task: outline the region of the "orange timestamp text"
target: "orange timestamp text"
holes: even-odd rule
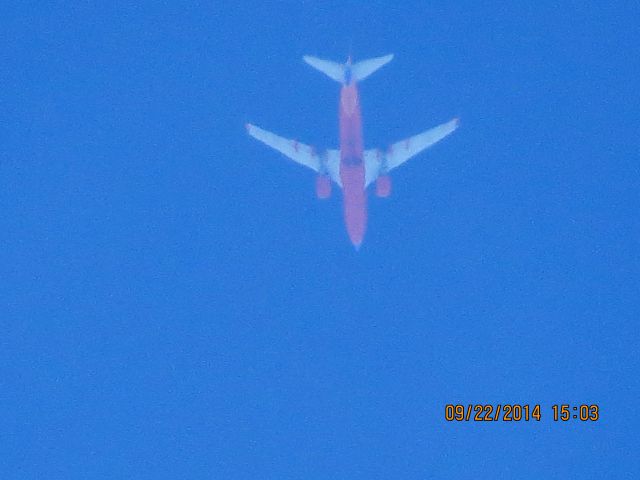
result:
[[[449,422],[501,422],[540,421],[543,417],[541,404],[445,404],[445,420]],[[566,422],[571,420],[588,421],[596,421],[600,419],[600,410],[598,405],[592,404],[571,405],[567,404],[559,404],[551,406],[552,420]]]

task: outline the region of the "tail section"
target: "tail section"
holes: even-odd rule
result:
[[[304,56],[303,59],[309,65],[323,73],[332,79],[340,83],[343,83],[345,76],[345,65],[325,60],[310,56]]]
[[[352,73],[353,78],[357,81],[362,81],[383,66],[390,62],[393,58],[393,54],[389,54],[389,55],[361,61],[357,63],[351,67]]]
[[[341,64],[325,60],[310,56],[304,56],[303,58],[306,63],[338,82],[344,84],[349,84],[353,81],[362,81],[374,72],[389,62],[393,59],[393,53],[385,56],[364,60],[352,65],[350,58],[345,64]]]

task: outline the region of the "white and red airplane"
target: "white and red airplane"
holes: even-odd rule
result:
[[[361,114],[357,82],[361,81],[392,60],[393,55],[387,55],[352,64],[350,56],[345,65],[309,56],[303,56],[305,62],[341,84],[339,115],[340,150],[327,150],[319,155],[314,148],[294,140],[286,139],[251,124],[246,125],[248,133],[253,137],[280,152],[296,162],[313,170],[318,174],[316,182],[316,192],[319,199],[329,198],[331,191],[331,180],[343,189],[344,218],[349,238],[357,250],[360,246],[365,233],[367,221],[367,199],[366,189],[372,182],[376,181],[376,196],[387,197],[391,190],[391,182],[389,172],[453,132],[458,126],[459,122],[457,118],[414,136],[393,144],[385,151],[376,149],[364,150],[363,145]]]

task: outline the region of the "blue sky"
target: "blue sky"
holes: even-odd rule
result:
[[[636,478],[640,473],[635,405],[638,398],[638,104],[639,8],[626,1],[614,7],[588,3],[468,2],[327,2],[218,3],[60,4],[25,3],[3,8],[0,177],[0,421],[2,478],[182,478],[247,479]],[[246,136],[246,121],[320,147],[336,148],[338,86],[301,62],[304,53],[342,61],[350,53],[357,59],[394,52],[395,59],[360,86],[366,147],[381,147],[459,115],[462,125],[455,134],[393,173],[394,191],[389,200],[370,196],[368,233],[359,253],[350,246],[342,221],[339,193],[323,203],[315,199],[313,175]],[[449,423],[444,420],[445,404],[541,404],[541,422]],[[599,404],[601,421],[553,422],[551,404]]]

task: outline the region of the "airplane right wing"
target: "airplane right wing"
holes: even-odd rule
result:
[[[322,164],[321,160],[312,147],[294,140],[287,139],[262,129],[252,124],[246,124],[247,132],[253,137],[278,151],[299,164],[309,168],[317,172],[321,172],[322,168]]]
[[[378,175],[385,175],[405,162],[450,134],[459,126],[459,118],[454,119],[424,132],[395,143],[390,146],[386,152],[376,149],[364,151],[365,173],[365,187],[377,179]]]
[[[445,123],[419,134],[391,145],[385,155],[385,171],[388,172],[404,163],[411,158],[439,141],[457,129],[460,120],[456,118],[446,123]]]

